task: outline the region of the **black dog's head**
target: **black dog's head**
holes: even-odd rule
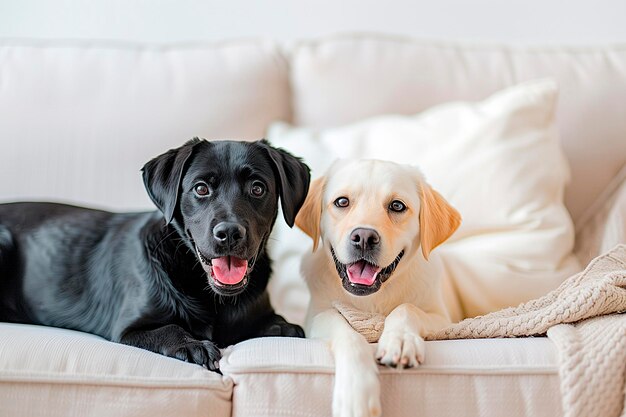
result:
[[[147,163],[143,168],[144,183],[150,197],[163,214],[167,223],[171,223],[194,252],[207,274],[210,287],[219,295],[236,295],[243,291],[248,283],[248,277],[258,256],[263,249],[277,216],[279,196],[285,220],[290,227],[294,225],[295,217],[307,195],[310,179],[309,168],[297,158],[282,149],[273,148],[266,140],[254,142],[218,141],[211,142],[194,138],[179,148],[170,150]]]

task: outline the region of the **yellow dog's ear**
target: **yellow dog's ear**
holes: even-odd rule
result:
[[[420,229],[420,236],[422,252],[425,259],[427,260],[431,251],[450,237],[457,229],[461,222],[461,217],[458,211],[454,208],[436,191],[432,187],[422,180],[421,185]]]
[[[315,252],[318,246],[321,234],[321,223],[322,205],[323,191],[325,183],[325,177],[321,177],[311,182],[307,196],[295,219],[295,224],[303,231],[313,239],[313,252]]]

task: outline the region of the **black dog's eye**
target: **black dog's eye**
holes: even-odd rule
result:
[[[398,200],[395,200],[390,203],[389,208],[391,211],[398,212],[398,213],[403,212],[407,209],[406,205],[402,202]]]
[[[194,186],[194,190],[197,196],[204,196],[208,195],[210,191],[208,185],[204,183],[199,183]]]
[[[262,182],[258,181],[255,181],[252,185],[250,192],[253,196],[258,197],[260,197],[264,195],[266,190],[265,186]]]
[[[340,208],[344,208],[349,206],[349,199],[345,197],[340,197],[336,199],[334,203],[335,205],[336,206]]]

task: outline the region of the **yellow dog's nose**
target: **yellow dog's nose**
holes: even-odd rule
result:
[[[363,251],[375,248],[380,242],[380,236],[376,230],[368,228],[357,228],[352,231],[350,237],[352,246],[359,247]]]

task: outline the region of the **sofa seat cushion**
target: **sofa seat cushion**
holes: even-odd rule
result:
[[[491,416],[562,415],[556,349],[546,337],[533,338],[437,341],[426,343],[426,362],[417,369],[403,370],[380,367],[384,417],[415,415],[426,416],[449,416],[470,415]],[[331,397],[334,375],[334,366],[332,354],[326,343],[318,340],[275,338],[265,338],[246,341],[227,349],[221,363],[222,372],[234,380],[233,416],[292,416],[296,417],[331,415]],[[371,345],[373,358],[375,345]]]
[[[231,411],[232,381],[198,366],[140,349],[111,342],[94,335],[68,330],[37,326],[0,323],[0,416],[38,416],[45,415],[50,417],[87,416],[229,416]]]

